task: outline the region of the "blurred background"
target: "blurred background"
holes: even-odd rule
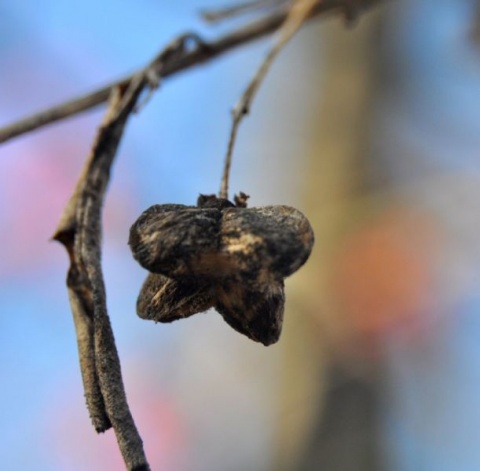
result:
[[[267,39],[241,48],[213,62],[168,79],[144,109],[130,121],[117,158],[105,206],[104,269],[110,313],[120,355],[129,402],[153,469],[171,471],[309,470],[362,471],[467,471],[480,469],[480,194],[480,3],[472,0],[407,0],[389,3],[366,14],[354,28],[346,28],[340,17],[311,23],[294,39],[275,64],[241,128],[233,164],[231,191],[251,194],[250,205],[289,204],[307,214],[316,232],[316,244],[309,263],[286,282],[287,303],[284,330],[279,344],[267,348],[235,333],[214,311],[166,326],[138,319],[135,313],[136,296],[146,274],[133,260],[127,245],[128,229],[139,213],[154,203],[194,204],[199,193],[218,192],[230,120],[230,112],[271,42]],[[84,402],[73,324],[64,283],[68,262],[63,247],[49,241],[77,179],[104,111],[97,109],[0,145],[0,453],[2,470],[26,469],[39,471],[124,469],[112,431],[97,437],[90,423]],[[219,2],[92,1],[0,2],[0,126],[95,88],[140,67],[177,34],[194,29],[212,40],[243,21],[212,27],[200,23],[198,9],[223,5]]]

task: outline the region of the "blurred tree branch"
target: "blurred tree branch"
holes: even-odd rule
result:
[[[288,9],[284,9],[284,4],[280,1],[279,8],[259,19],[253,21],[213,41],[197,43],[191,50],[175,61],[169,62],[168,66],[162,72],[161,78],[165,78],[192,67],[209,61],[235,48],[253,41],[276,31],[283,23],[288,15]],[[106,102],[112,89],[119,86],[124,88],[136,73],[127,77],[108,84],[102,88],[88,94],[57,105],[6,126],[0,129],[0,144],[15,137],[90,109]],[[319,0],[308,17],[313,18],[338,12],[350,21],[354,19],[365,10],[383,1],[381,0]]]

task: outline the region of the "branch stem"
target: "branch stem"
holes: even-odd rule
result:
[[[258,20],[253,21],[211,42],[206,43],[186,53],[176,61],[169,62],[162,72],[162,79],[192,67],[210,61],[235,48],[246,44],[276,31],[286,19],[288,12],[283,11],[275,11]],[[95,91],[52,107],[6,126],[0,129],[0,144],[26,133],[96,107],[106,102],[112,89],[116,87],[122,88],[128,85],[136,73],[111,83]],[[353,0],[326,0],[318,2],[309,15],[312,18],[335,12],[343,13],[349,9]],[[355,7],[356,11],[365,9],[383,0],[355,0]]]
[[[299,29],[312,11],[316,3],[318,6],[318,0],[295,0],[283,24],[279,27],[276,39],[264,59],[261,63],[236,105],[232,111],[232,123],[226,155],[221,183],[220,198],[228,199],[228,194],[229,178],[234,148],[239,127],[244,116],[248,114],[255,96],[267,73],[280,52]]]

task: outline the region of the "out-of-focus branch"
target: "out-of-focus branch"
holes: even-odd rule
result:
[[[210,23],[216,23],[260,10],[266,11],[265,10],[277,8],[281,5],[284,5],[290,2],[289,0],[255,0],[251,1],[244,1],[240,3],[216,9],[207,9],[200,12],[203,19]]]
[[[286,19],[288,12],[283,7],[279,11],[272,12],[260,19],[251,22],[214,41],[198,44],[188,52],[176,60],[169,62],[162,72],[161,77],[164,78],[189,68],[209,61],[235,48],[260,38],[277,30]],[[0,144],[15,137],[95,107],[107,101],[112,89],[116,87],[125,87],[136,73],[130,76],[107,85],[100,89],[88,94],[63,103],[6,126],[0,129]],[[336,12],[350,18],[379,3],[384,0],[319,0],[308,17],[313,18]]]

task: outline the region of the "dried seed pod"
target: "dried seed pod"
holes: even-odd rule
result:
[[[151,272],[163,274],[170,277],[189,276],[199,267],[205,266],[209,259],[214,260],[218,253],[218,237],[220,229],[221,212],[213,207],[204,209],[188,206],[167,204],[169,205],[155,205],[145,210],[130,229],[129,244],[135,259],[145,268]]]
[[[280,280],[290,275],[303,265],[310,254],[314,240],[313,231],[308,221],[302,213],[294,208],[280,205],[246,209],[233,208],[224,210],[222,214],[220,242],[220,252],[227,254],[233,269],[253,278],[260,278],[266,282],[271,279]]]
[[[144,212],[131,228],[129,242],[135,259],[151,272],[143,286],[137,304],[137,311],[140,317],[163,322],[170,322],[214,307],[234,329],[254,340],[268,345],[277,341],[281,331],[285,301],[283,279],[297,270],[308,258],[314,242],[313,231],[308,221],[300,211],[287,206],[269,206],[261,208],[246,208],[247,195],[243,194],[235,198],[236,206],[227,200],[218,198],[214,195],[200,195],[197,207],[178,205],[155,205]]]
[[[142,318],[165,323],[188,317],[194,314],[205,311],[213,307],[214,294],[212,285],[199,284],[195,279],[187,278],[181,281],[172,279],[160,274],[150,273],[147,277],[143,285],[137,301],[137,314]]]
[[[215,308],[232,328],[250,338],[267,346],[278,341],[282,329],[285,298],[283,281],[268,283],[259,283],[250,286],[242,281],[228,282],[217,288],[216,295]]]

